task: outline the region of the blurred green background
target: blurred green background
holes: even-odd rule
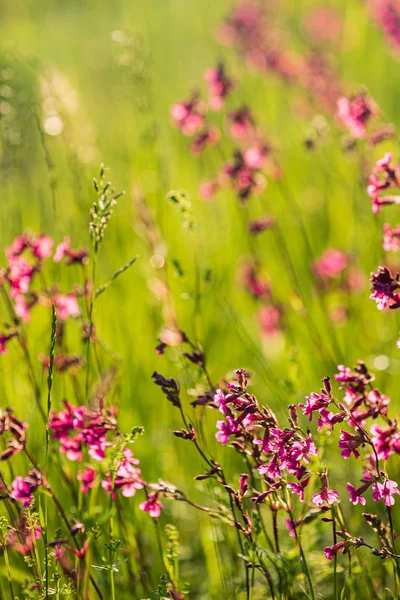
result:
[[[2,248],[25,229],[48,234],[58,242],[70,235],[73,247],[90,244],[88,232],[89,210],[95,197],[91,181],[104,161],[117,188],[126,190],[115,211],[99,256],[98,283],[108,280],[112,273],[138,252],[141,259],[98,300],[95,311],[96,332],[123,360],[109,397],[119,404],[122,429],[143,424],[146,433],[134,446],[148,482],[162,476],[207,505],[215,491],[208,485],[193,484],[193,477],[205,467],[186,442],[174,438],[170,431],[180,427],[180,417],[150,380],[154,370],[179,379],[184,389],[206,389],[198,369],[184,365],[177,349],[159,357],[154,350],[163,324],[162,307],[152,291],[158,274],[151,261],[152,253],[139,231],[134,197],[139,188],[154,213],[165,247],[166,271],[181,329],[204,345],[211,377],[216,382],[233,368],[246,367],[253,375],[253,390],[281,416],[286,406],[319,389],[321,377],[334,374],[336,363],[351,365],[360,358],[377,372],[377,381],[395,405],[400,361],[396,344],[400,322],[395,312],[378,312],[368,292],[368,274],[384,261],[381,240],[382,225],[388,218],[393,225],[396,209],[374,217],[361,173],[387,150],[397,151],[394,140],[361,154],[343,151],[342,130],[330,114],[325,114],[328,132],[326,141],[313,151],[306,150],[304,139],[319,108],[302,116],[296,105],[305,99],[305,91],[285,86],[276,76],[250,71],[232,49],[219,46],[214,32],[233,4],[228,0],[150,0],[146,2],[91,0],[3,0],[0,4],[0,227]],[[170,124],[170,104],[188,97],[194,87],[204,88],[203,71],[222,59],[239,85],[227,102],[230,108],[246,102],[277,153],[284,170],[284,185],[269,178],[264,194],[242,207],[232,192],[224,190],[211,202],[203,202],[197,193],[201,180],[217,171],[221,161],[215,149],[196,159],[188,151],[188,141]],[[350,94],[364,84],[382,109],[386,121],[399,125],[400,66],[360,0],[330,3],[344,21],[339,45],[332,49],[332,59],[343,89]],[[181,532],[183,578],[191,581],[193,598],[222,597],[216,557],[228,551],[222,542],[232,535],[182,504],[166,502],[166,519],[175,522]],[[251,252],[245,226],[249,218],[271,213],[279,224],[296,276],[296,282],[286,265],[281,239],[271,230],[256,238],[257,253],[285,315],[285,331],[275,340],[262,340],[255,314],[257,306],[238,282],[237,267]],[[313,259],[332,246],[351,253],[353,263],[365,274],[365,288],[347,299],[350,318],[339,326],[332,324],[328,314],[330,295],[318,296],[311,267]],[[35,423],[35,406],[17,344],[0,361],[0,403],[13,406],[23,419]],[[310,48],[302,24],[316,3],[303,0],[279,6],[279,25],[291,47],[303,53]],[[46,383],[37,356],[48,351],[50,325],[49,312],[38,307],[26,329],[35,366],[45,397]],[[235,478],[242,471],[231,450],[218,448],[214,439],[215,415],[206,411],[202,417],[208,447]],[[186,189],[191,197],[195,231],[184,230],[179,212],[164,199],[169,189]],[[64,126],[59,135],[48,135],[42,126],[46,117],[46,88],[54,84],[57,112]],[[53,263],[45,274],[49,281],[61,281],[64,292],[81,277],[77,267],[63,268]],[[73,393],[68,376],[55,375],[54,406]],[[341,463],[336,484],[342,490],[351,474],[352,462]],[[30,425],[30,446],[37,450],[43,445],[42,430]],[[79,334],[72,324],[68,336],[70,350],[79,352]],[[121,43],[122,31],[136,40],[128,49]],[[189,393],[185,408],[196,424],[200,412],[191,410]],[[105,370],[112,364],[106,353],[101,357]],[[172,260],[178,261],[183,273],[179,276]],[[147,524],[148,545],[155,544]]]

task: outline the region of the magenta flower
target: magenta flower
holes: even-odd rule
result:
[[[381,192],[388,190],[394,187],[399,187],[400,182],[398,176],[397,169],[391,165],[392,154],[388,152],[382,159],[378,160],[370,176],[367,191],[372,200],[372,210],[375,214],[379,213],[382,206],[400,203],[400,196],[392,195],[381,195]]]
[[[310,480],[310,477],[308,477],[299,483],[291,482],[293,483],[288,483],[287,486],[292,492],[293,493],[299,495],[300,502],[304,502],[304,498],[305,490]]]
[[[321,487],[320,492],[312,496],[312,501],[316,506],[321,507],[326,503],[330,505],[335,503],[339,497],[339,495],[337,491],[329,489],[328,478],[326,473],[321,473]]]
[[[220,137],[220,133],[218,129],[214,127],[208,126],[195,136],[190,148],[193,155],[200,155],[207,147],[211,147],[215,145],[219,142]]]
[[[205,70],[204,78],[208,85],[209,99],[209,105],[211,109],[217,111],[221,108],[226,97],[234,86],[232,80],[227,77],[224,66],[221,62],[216,69],[212,68]]]
[[[139,504],[140,509],[145,512],[149,512],[149,515],[153,518],[157,518],[160,516],[163,505],[158,500],[158,493],[150,493],[146,501]]]
[[[392,497],[396,494],[400,494],[400,492],[398,489],[398,484],[392,480],[386,479],[383,484],[379,482],[375,482],[372,487],[373,491],[372,495],[374,500],[377,501],[383,500],[386,506],[393,506],[396,500]]]
[[[370,482],[368,482],[360,486],[357,490],[352,484],[348,483],[346,489],[349,493],[350,497],[350,502],[352,502],[356,506],[359,502],[362,506],[366,504],[366,500],[362,495],[368,488],[370,486]]]
[[[216,421],[216,426],[219,431],[215,434],[215,438],[222,444],[225,445],[229,442],[229,437],[238,431],[238,428],[233,418],[227,416],[226,421],[220,420]]]
[[[171,115],[174,126],[180,129],[185,136],[192,136],[204,126],[204,118],[198,95],[194,94],[189,101],[175,104],[171,107]]]
[[[329,428],[329,432],[333,431],[335,425],[343,421],[345,417],[345,413],[334,413],[324,408],[319,411],[318,426],[319,432],[322,428],[327,427]]]
[[[104,410],[91,410],[83,406],[75,407],[64,401],[65,410],[58,413],[52,412],[48,426],[53,432],[53,436],[60,441],[60,451],[66,455],[69,460],[74,461],[81,461],[83,457],[83,448],[87,446],[89,456],[95,460],[100,461],[104,458],[106,449],[111,444],[106,439],[107,431],[114,430],[116,426],[115,418],[112,412]]]
[[[337,543],[333,546],[324,548],[325,557],[329,560],[332,560],[335,554],[345,549],[346,542],[342,541]]]
[[[57,316],[62,320],[66,320],[70,317],[75,317],[79,315],[80,311],[76,296],[72,294],[63,295],[59,294],[54,297],[54,303],[56,307],[57,312]]]
[[[263,168],[265,162],[265,158],[269,151],[268,146],[256,146],[250,148],[245,151],[243,157],[244,157],[244,161],[247,166],[252,169],[258,170]]]
[[[12,490],[10,493],[10,497],[17,501],[21,501],[24,507],[25,508],[29,507],[31,503],[33,498],[33,494],[38,488],[42,483],[42,478],[40,473],[35,470],[31,470],[24,479],[22,476],[17,476],[12,483]]]
[[[399,250],[400,246],[400,225],[396,225],[396,227],[394,230],[389,224],[385,223],[383,229],[383,249],[386,251],[395,251]]]
[[[3,354],[7,354],[8,350],[7,348],[7,344],[11,339],[17,335],[17,331],[11,331],[10,333],[4,334],[6,333],[0,334],[0,353]]]
[[[71,242],[69,237],[64,237],[64,240],[57,247],[53,258],[54,262],[61,262],[65,257],[67,265],[76,264],[86,264],[88,260],[88,252],[85,248],[81,248],[77,250],[73,250],[70,246]]]
[[[315,260],[313,264],[313,268],[316,275],[322,279],[331,279],[336,278],[345,270],[348,265],[348,257],[343,253],[336,249],[327,249],[320,258]]]
[[[51,256],[53,246],[54,242],[51,238],[42,234],[32,240],[31,245],[33,253],[40,259],[47,258]]]
[[[217,193],[220,188],[220,183],[216,180],[212,181],[203,181],[200,185],[199,189],[199,193],[200,197],[204,200],[209,200]]]
[[[324,393],[319,394],[312,392],[309,397],[306,397],[306,404],[299,404],[298,406],[303,409],[303,415],[309,417],[309,420],[311,423],[314,412],[318,412],[327,406],[331,403],[331,399]]]
[[[400,306],[400,294],[396,291],[400,288],[399,277],[398,273],[394,278],[387,267],[379,267],[378,272],[371,274],[371,281],[372,285],[370,299],[377,301],[377,308],[381,310],[388,308],[394,309]]]
[[[391,44],[397,49],[400,47],[400,8],[396,0],[369,0],[369,4],[371,8],[373,18],[374,18],[377,24],[383,31]]]
[[[249,476],[246,472],[245,474],[241,474],[239,480],[239,494],[242,496],[246,495],[246,494],[248,490],[248,482]]]
[[[281,323],[282,317],[280,309],[276,306],[271,304],[262,307],[258,314],[258,319],[262,335],[266,337],[271,337],[277,334],[282,326]]]
[[[87,494],[90,489],[94,487],[96,472],[92,467],[86,466],[82,471],[78,471],[77,475],[77,479],[81,482],[81,489],[82,493]]]
[[[255,124],[250,112],[247,107],[243,107],[229,114],[229,129],[231,137],[235,139],[239,139],[247,137],[253,134],[255,130]]]
[[[353,434],[348,432],[344,430],[340,430],[339,446],[342,450],[341,455],[346,459],[350,457],[353,452],[355,458],[359,458],[360,454],[357,449],[361,445],[365,444],[363,437],[359,434]]]
[[[101,485],[106,492],[111,495],[112,499],[116,498],[117,491],[120,490],[124,497],[131,497],[135,495],[137,490],[144,488],[144,483],[141,477],[141,471],[137,466],[140,462],[138,459],[134,458],[131,450],[125,448],[123,451],[124,457],[122,461],[120,462],[113,478],[110,473],[106,473],[106,480],[101,481]]]
[[[400,431],[397,424],[384,429],[378,424],[373,424],[370,430],[372,437],[372,443],[374,444],[379,460],[386,460],[391,455],[395,453],[400,454]]]
[[[367,134],[366,126],[371,117],[378,113],[378,108],[374,101],[364,93],[362,93],[350,98],[342,97],[337,100],[337,114],[350,131],[350,135],[354,138],[365,138]]]

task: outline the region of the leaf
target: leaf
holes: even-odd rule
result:
[[[98,287],[95,293],[94,300],[96,300],[111,284],[111,283],[121,275],[133,265],[139,257],[139,255],[136,255],[127,263],[113,274],[109,281],[102,285],[103,286]]]

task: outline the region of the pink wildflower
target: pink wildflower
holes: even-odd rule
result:
[[[326,473],[321,473],[321,487],[320,492],[312,496],[312,501],[316,506],[321,507],[326,503],[330,505],[335,503],[339,497],[338,492],[334,490],[330,490],[328,486],[328,478]]]
[[[364,484],[360,487],[357,490],[352,484],[348,483],[346,489],[349,493],[350,497],[350,502],[352,502],[356,506],[359,502],[362,506],[366,504],[366,500],[362,495],[370,485],[370,483],[369,482]]]
[[[92,467],[86,466],[82,471],[78,471],[77,478],[81,483],[81,489],[82,493],[87,494],[90,489],[94,487],[96,472]]]
[[[386,479],[383,484],[379,482],[375,482],[372,487],[373,491],[372,495],[374,500],[377,501],[383,500],[386,506],[393,506],[396,500],[392,497],[396,494],[400,494],[400,492],[398,489],[398,484],[392,480]]]
[[[332,560],[335,554],[345,549],[346,544],[347,543],[343,541],[337,543],[333,546],[324,548],[325,557],[329,560]]]
[[[394,230],[390,225],[386,223],[383,229],[383,249],[386,251],[395,251],[399,250],[400,246],[400,225],[397,225]]]
[[[79,315],[80,311],[76,296],[72,294],[68,294],[64,295],[60,294],[54,297],[54,303],[56,307],[58,317],[62,320],[66,320],[70,317],[75,317]]]
[[[106,473],[106,479],[101,482],[103,489],[115,499],[118,490],[121,490],[122,495],[125,497],[133,497],[138,489],[143,489],[144,483],[141,477],[141,470],[138,468],[139,460],[133,457],[132,451],[127,448],[123,449],[124,459],[120,462],[113,478],[110,473]]]
[[[38,488],[42,483],[42,478],[40,473],[35,470],[31,470],[24,479],[22,476],[17,476],[12,483],[12,490],[10,494],[10,497],[17,501],[21,501],[24,507],[25,508],[29,507],[31,503],[33,498],[33,494]]]
[[[292,492],[293,493],[299,495],[300,502],[304,502],[304,497],[305,489],[310,481],[310,477],[308,477],[299,483],[291,482],[293,483],[288,483],[287,486]]]
[[[216,69],[211,68],[206,70],[204,77],[208,85],[209,97],[209,105],[211,109],[217,111],[222,107],[224,100],[231,90],[233,86],[233,82],[227,77],[224,66],[221,62]]]
[[[327,249],[319,259],[315,260],[313,265],[314,271],[317,275],[319,277],[323,279],[330,279],[338,277],[346,268],[348,264],[348,257],[340,251],[336,249]]]
[[[157,518],[160,516],[163,506],[159,500],[157,493],[150,493],[146,501],[139,504],[140,509],[145,512],[149,512],[149,515],[153,518]]]
[[[175,104],[171,107],[171,114],[174,126],[180,129],[185,136],[192,136],[204,126],[204,118],[197,94],[194,94],[189,101]]]
[[[380,311],[386,308],[397,308],[400,304],[400,294],[396,291],[400,288],[399,277],[397,273],[394,278],[387,267],[379,267],[378,272],[376,273],[371,273],[371,281],[372,285],[370,299],[377,301],[377,307]]]
[[[350,133],[353,138],[365,138],[367,134],[366,126],[371,117],[378,113],[378,108],[374,101],[365,94],[362,93],[350,98],[342,97],[337,100],[337,115],[349,129]]]

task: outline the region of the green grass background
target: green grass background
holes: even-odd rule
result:
[[[163,477],[207,504],[215,494],[211,487],[193,483],[193,476],[203,470],[201,460],[184,441],[175,439],[170,432],[180,426],[179,416],[150,381],[153,370],[179,378],[184,387],[192,388],[200,381],[196,368],[183,368],[177,352],[159,358],[154,349],[162,323],[160,305],[149,289],[149,280],[155,276],[148,249],[137,234],[132,191],[139,186],[155,213],[167,250],[168,274],[181,328],[204,344],[212,379],[216,381],[233,368],[246,367],[253,373],[254,391],[281,416],[289,403],[301,401],[306,393],[319,390],[321,377],[334,374],[335,365],[343,361],[350,366],[361,357],[372,369],[377,356],[386,355],[388,367],[378,373],[377,380],[396,407],[400,361],[395,343],[400,325],[396,313],[378,312],[368,297],[368,275],[383,259],[381,232],[384,221],[396,222],[396,207],[374,217],[361,179],[358,155],[343,153],[333,119],[328,115],[331,133],[328,141],[315,152],[307,152],[302,141],[309,122],[294,114],[293,105],[302,92],[288,88],[273,75],[265,77],[248,70],[232,50],[219,46],[214,37],[217,26],[232,5],[230,1],[149,0],[145,2],[122,0],[40,0],[2,0],[0,13],[1,69],[12,69],[13,104],[17,116],[12,126],[20,136],[20,144],[8,145],[3,136],[0,169],[0,241],[3,248],[22,230],[42,231],[59,241],[68,234],[74,245],[89,245],[88,214],[94,195],[91,182],[103,160],[116,187],[128,191],[119,201],[100,252],[98,282],[106,281],[118,268],[138,252],[141,260],[109,288],[96,305],[95,320],[98,332],[124,360],[111,396],[118,402],[123,430],[142,424],[146,431],[134,447],[148,481]],[[203,86],[202,73],[222,57],[240,84],[228,104],[233,107],[245,101],[279,154],[285,173],[285,194],[278,183],[271,180],[260,198],[250,199],[245,209],[228,190],[207,203],[200,200],[197,191],[201,179],[217,170],[220,159],[213,149],[197,160],[189,154],[187,140],[169,124],[170,103],[187,97],[194,86]],[[343,36],[334,57],[339,76],[349,94],[365,84],[389,122],[399,125],[400,70],[398,61],[369,17],[363,1],[331,2],[344,19]],[[283,259],[280,243],[270,231],[257,238],[257,248],[278,300],[285,306],[287,329],[284,348],[263,347],[254,314],[257,307],[238,284],[236,270],[239,260],[250,253],[245,222],[268,211],[279,221],[301,289],[297,291],[304,300],[305,314],[296,307],[293,294],[294,283]],[[193,598],[222,597],[217,546],[233,536],[182,504],[167,503],[165,521],[175,522],[181,533],[183,579],[191,581]],[[331,246],[351,253],[366,277],[366,288],[350,299],[351,316],[342,328],[332,328],[324,305],[313,291],[312,259]],[[79,97],[79,119],[64,122],[65,132],[59,137],[41,139],[33,113],[41,110],[38,80],[49,67],[65,73]],[[12,405],[30,425],[30,445],[39,452],[44,440],[22,359],[16,346],[0,360],[0,405]],[[116,45],[110,34],[117,29],[141,35],[146,58],[141,84],[116,63]],[[303,0],[282,6],[281,26],[293,49],[306,50],[300,23],[314,3]],[[32,354],[45,397],[46,383],[36,356],[48,349],[50,326],[49,313],[39,307],[27,329]],[[197,231],[184,231],[179,213],[164,198],[169,189],[183,188],[190,192]],[[231,450],[218,448],[214,438],[214,415],[206,413],[207,446],[235,477],[242,471]],[[91,124],[97,156],[90,164],[82,164],[76,152],[83,124]],[[77,268],[64,269],[52,264],[45,277],[60,280],[65,291],[79,276]],[[352,461],[340,462],[331,477],[342,490],[356,467]],[[66,376],[55,376],[53,402],[55,406],[72,393]],[[197,306],[194,300],[196,273],[211,269],[211,283],[202,283],[202,300]],[[398,150],[394,141],[366,153],[371,163],[388,149]],[[146,515],[140,518],[150,547],[155,543]],[[71,349],[78,349],[78,333],[71,324],[69,338]],[[177,278],[170,259],[178,259],[185,274]],[[146,93],[152,115],[137,108]],[[162,569],[154,553],[155,571]],[[148,133],[155,124],[156,140]],[[318,539],[318,527],[310,536]],[[311,318],[319,335],[310,327]]]

